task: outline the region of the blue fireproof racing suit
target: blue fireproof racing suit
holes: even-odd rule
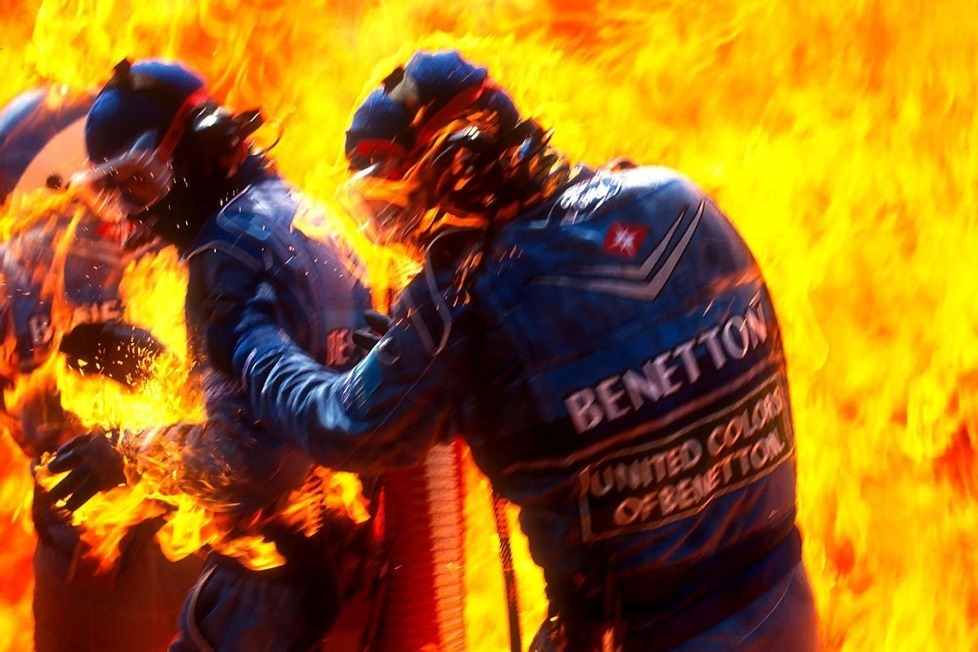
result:
[[[213,368],[205,378],[206,429],[189,435],[193,442],[185,448],[185,473],[200,479],[200,486],[214,490],[208,498],[249,520],[256,513],[270,516],[271,523],[260,532],[273,541],[286,559],[286,566],[265,571],[251,571],[232,560],[212,553],[197,586],[188,597],[181,622],[182,635],[170,650],[286,651],[311,649],[323,638],[336,616],[343,588],[337,584],[348,540],[362,534],[343,518],[327,519],[318,534],[310,538],[275,524],[274,514],[289,493],[304,483],[311,465],[307,457],[284,442],[276,442],[250,412],[243,384],[221,369]],[[363,311],[370,307],[369,293],[359,280],[359,262],[336,240],[327,242],[308,237],[296,227],[300,219],[315,217],[308,205],[273,172],[250,160],[238,177],[248,182],[241,191],[206,221],[182,253],[189,270],[186,314],[194,348],[211,359],[227,340],[257,280],[267,282],[277,289],[276,324],[315,359],[336,369],[349,368],[359,357],[351,332],[363,324]]]
[[[584,174],[547,203],[489,231],[456,230],[441,234],[427,249],[425,267],[402,294],[393,312],[394,326],[367,357],[347,374],[329,373],[306,356],[269,322],[263,302],[255,301],[235,353],[235,365],[247,383],[256,415],[326,466],[362,471],[417,461],[435,438],[460,432],[492,486],[521,509],[521,523],[536,562],[543,568],[553,611],[563,620],[566,649],[597,649],[602,633],[615,631],[626,650],[668,649],[708,632],[730,649],[766,649],[766,643],[728,629],[751,605],[763,601],[769,615],[787,594],[793,607],[767,620],[787,649],[808,650],[815,646],[814,610],[800,558],[800,537],[795,525],[795,444],[781,334],[762,274],[744,242],[713,202],[686,178],[662,167]]]

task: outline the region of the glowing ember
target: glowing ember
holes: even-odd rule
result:
[[[262,105],[274,123],[261,138],[269,144],[283,132],[273,153],[285,175],[318,201],[330,203],[345,173],[341,160],[343,131],[356,100],[417,47],[458,47],[485,64],[526,110],[555,130],[554,143],[573,158],[598,163],[619,155],[681,169],[705,186],[742,230],[769,278],[786,338],[799,453],[799,504],[806,556],[822,615],[822,634],[828,650],[978,650],[978,564],[972,551],[978,532],[978,302],[975,297],[974,261],[978,259],[978,85],[974,73],[978,44],[973,2],[770,3],[753,0],[583,2],[579,0],[508,0],[457,7],[437,0],[371,3],[340,0],[323,4],[219,0],[202,4],[114,2],[5,3],[0,95],[4,101],[42,78],[77,87],[99,84],[121,57],[179,56],[215,82],[216,93],[238,108]],[[5,542],[0,637],[12,650],[28,649],[24,637],[30,577],[22,508],[29,489],[19,458],[7,446],[0,455],[0,536]],[[468,639],[472,650],[506,649],[505,608],[488,505],[474,507],[468,539]],[[521,579],[525,640],[541,614],[539,578]],[[374,279],[387,274],[387,263],[355,236]]]
[[[56,364],[57,385],[62,395],[62,405],[76,415],[86,427],[124,428],[135,431],[163,424],[183,423],[187,424],[202,423],[205,417],[199,380],[193,372],[191,361],[188,357],[186,331],[183,315],[183,301],[186,285],[186,272],[172,247],[140,258],[128,265],[120,284],[120,294],[127,323],[147,329],[166,347],[164,353],[153,362],[148,381],[140,384],[139,391],[135,392],[117,382],[94,373],[80,374],[62,364]]]
[[[184,475],[181,462],[187,432],[205,420],[200,379],[188,355],[183,309],[187,273],[172,247],[137,259],[125,269],[119,289],[127,323],[149,329],[165,348],[147,369],[149,375],[136,392],[100,374],[97,365],[82,365],[80,372],[69,368],[63,354],[55,353],[30,374],[7,373],[16,379],[12,386],[4,389],[4,407],[13,419],[31,395],[57,392],[62,406],[76,416],[82,432],[96,427],[125,431],[122,438],[130,463],[130,485],[97,496],[71,516],[88,548],[85,554],[97,562],[99,572],[109,571],[119,555],[120,543],[130,527],[146,519],[162,517],[167,521],[157,535],[164,553],[174,561],[207,546],[256,569],[280,566],[284,561],[274,544],[255,534],[269,518],[259,514],[232,517],[224,512],[235,507],[206,501],[214,487],[203,487]],[[9,209],[18,211],[3,223],[12,236],[46,222],[56,213],[75,215],[68,227],[55,232],[53,264],[37,271],[44,274],[41,294],[51,300],[52,350],[57,350],[59,334],[70,331],[78,317],[64,300],[63,284],[65,257],[84,209],[66,196],[32,203],[28,197]],[[305,485],[286,498],[290,507],[273,518],[310,534],[319,529],[325,512],[346,513],[357,523],[367,520],[366,503],[357,477],[318,468]],[[48,490],[62,478],[51,476],[44,465],[49,457],[46,453],[37,471],[38,481]],[[45,246],[26,236],[15,241],[18,247]]]
[[[150,378],[135,392],[96,373],[78,373],[68,368],[61,354],[52,355],[45,364],[30,374],[19,375],[14,387],[5,392],[6,407],[14,413],[24,396],[57,388],[63,407],[76,415],[83,428],[125,429],[125,449],[131,452],[132,484],[97,496],[72,515],[89,550],[86,554],[98,562],[100,571],[107,571],[118,557],[120,541],[132,525],[162,515],[167,521],[157,536],[166,555],[175,560],[195,552],[206,545],[253,568],[268,568],[284,563],[273,544],[243,527],[243,523],[216,512],[233,506],[208,504],[205,492],[182,474],[180,462],[186,431],[204,420],[201,386],[188,358],[183,309],[187,273],[171,248],[129,264],[119,288],[128,323],[150,329],[167,348],[150,368]],[[277,518],[310,534],[320,528],[323,511],[347,513],[359,523],[368,518],[357,477],[319,469],[302,488],[289,497],[290,510]],[[51,317],[56,334],[70,329],[71,310],[59,305],[62,255],[58,255],[45,280],[52,281],[44,291],[55,299]],[[50,477],[43,465],[37,472],[40,483],[50,489],[61,477]],[[69,227],[55,244],[60,254],[73,235]],[[255,516],[253,532],[265,521]],[[173,428],[158,424],[180,424]]]

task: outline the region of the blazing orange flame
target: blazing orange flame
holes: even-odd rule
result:
[[[40,295],[51,299],[52,354],[31,374],[7,370],[15,382],[3,391],[6,418],[16,418],[25,400],[40,393],[58,392],[62,408],[75,415],[79,433],[94,429],[124,430],[123,448],[131,452],[130,485],[98,495],[71,515],[87,548],[84,555],[96,562],[99,574],[108,571],[118,559],[121,540],[133,525],[162,515],[166,522],[156,535],[165,554],[175,561],[206,546],[255,569],[275,567],[284,563],[274,544],[255,533],[268,520],[257,516],[247,522],[219,512],[234,506],[208,504],[206,495],[191,492],[179,471],[183,429],[205,421],[200,381],[188,352],[183,303],[187,283],[186,270],[172,247],[130,262],[118,287],[127,323],[150,330],[166,349],[149,367],[149,378],[135,391],[99,374],[100,369],[83,365],[80,372],[69,368],[63,354],[56,352],[61,335],[75,326],[75,314],[64,298],[64,266],[68,250],[85,209],[69,195],[46,197],[33,195],[25,198],[16,197],[3,224],[9,236],[21,236],[29,229],[45,228],[53,234],[53,264],[37,271],[42,281]],[[325,512],[346,514],[357,523],[367,520],[366,505],[357,476],[317,469],[304,486],[285,499],[291,507],[274,518],[310,535],[319,529]],[[51,476],[45,465],[50,456],[43,455],[36,477],[46,490],[54,486],[63,476]],[[66,228],[51,228],[49,220],[59,213],[74,216]],[[8,245],[26,248],[44,245],[25,235]]]
[[[284,560],[271,542],[243,527],[242,521],[213,510],[232,506],[215,506],[207,501],[207,496],[190,491],[179,471],[182,444],[181,428],[205,421],[200,380],[188,355],[183,308],[187,272],[172,247],[144,257],[128,265],[119,287],[127,322],[150,330],[168,349],[151,365],[149,378],[136,392],[96,374],[80,374],[68,368],[57,354],[42,368],[54,374],[63,407],[73,413],[86,428],[124,429],[123,449],[132,452],[130,485],[98,495],[75,512],[72,519],[89,549],[88,556],[98,561],[100,572],[107,571],[118,557],[119,543],[130,527],[146,519],[164,515],[166,523],[156,535],[165,554],[174,561],[194,553],[205,545],[256,569],[280,566]],[[367,520],[366,501],[360,493],[360,484],[355,475],[317,469],[304,486],[285,499],[290,508],[277,515],[276,520],[310,534],[319,529],[324,511],[347,514],[356,522]],[[44,467],[39,470],[39,482],[48,489],[62,478],[49,476]],[[251,531],[265,521],[256,518]],[[45,377],[36,371],[26,378]],[[174,429],[160,424],[180,424]]]
[[[238,109],[260,104],[284,136],[273,153],[285,175],[318,201],[330,204],[346,172],[341,162],[342,135],[352,108],[373,84],[417,47],[456,47],[486,65],[524,108],[543,124],[556,126],[553,143],[574,158],[599,164],[618,155],[681,169],[707,188],[741,229],[768,276],[785,333],[799,451],[799,506],[808,566],[819,603],[822,638],[828,650],[978,650],[978,570],[973,549],[978,533],[978,346],[974,261],[978,259],[978,80],[978,30],[970,0],[825,3],[748,0],[585,2],[581,0],[505,0],[456,6],[439,0],[299,2],[216,0],[200,3],[15,1],[3,4],[0,100],[43,80],[78,88],[98,84],[121,57],[181,57],[213,81],[216,93]],[[13,651],[30,647],[23,623],[30,580],[22,506],[30,485],[14,452],[0,458],[4,550],[0,638]],[[506,649],[505,617],[489,508],[477,508],[468,532],[468,645],[481,651]],[[521,582],[525,609],[524,632],[531,632],[543,608],[538,578]],[[387,277],[361,239],[352,239],[375,276]],[[472,475],[475,494],[486,490]],[[262,140],[273,142],[275,127]]]

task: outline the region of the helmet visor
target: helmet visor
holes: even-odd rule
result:
[[[357,219],[368,238],[379,245],[399,244],[410,244],[419,239],[430,226],[434,212],[427,208],[421,191],[417,184],[408,179],[389,178],[390,174],[385,163],[376,163],[353,175],[341,186],[341,200]]]
[[[112,222],[117,222],[144,212],[160,201],[173,189],[175,178],[171,157],[163,155],[152,132],[145,132],[124,152],[97,165],[93,165],[73,176],[71,185],[101,219]]]

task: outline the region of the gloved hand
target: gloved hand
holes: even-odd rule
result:
[[[66,498],[65,508],[73,512],[98,493],[125,484],[125,478],[123,456],[103,432],[94,432],[76,437],[60,447],[48,465],[48,469],[54,473],[71,472],[49,491],[50,497],[55,502]]]
[[[364,311],[364,317],[370,329],[359,329],[355,330],[352,336],[355,344],[366,353],[372,350],[380,340],[389,330],[394,321],[390,317],[382,313],[372,310]]]
[[[112,379],[131,388],[136,386],[146,379],[152,361],[164,351],[165,347],[148,331],[122,322],[95,322],[79,324],[63,336],[59,348],[67,357],[67,363],[70,368],[86,373],[95,373]]]

